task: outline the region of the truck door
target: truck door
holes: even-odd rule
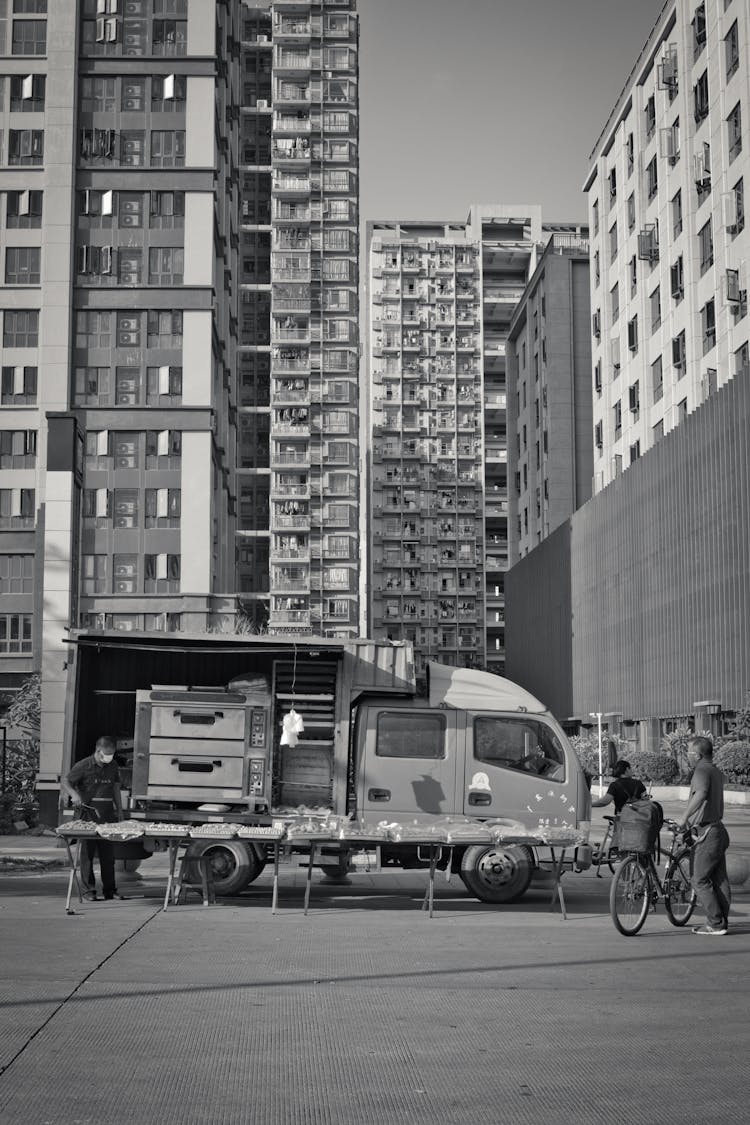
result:
[[[457,713],[440,709],[396,707],[368,707],[359,719],[358,744],[359,777],[358,792],[358,808],[365,819],[426,821],[455,812],[457,770],[456,763],[456,735]]]
[[[518,820],[530,828],[537,827],[541,819],[558,826],[576,823],[577,776],[567,776],[565,752],[554,730],[539,718],[526,714],[501,715],[467,712],[463,781],[463,811],[466,815],[485,818],[497,817]]]

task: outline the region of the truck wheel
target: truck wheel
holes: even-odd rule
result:
[[[262,872],[265,863],[253,846],[238,840],[230,840],[220,841],[208,839],[191,843],[186,854],[188,861],[196,859],[203,855],[208,855],[212,871],[216,895],[227,896],[237,895]],[[200,872],[197,863],[188,862],[188,880],[200,884]]]
[[[462,857],[460,875],[468,890],[480,901],[497,904],[514,902],[521,898],[527,889],[531,880],[533,867],[532,858],[528,850],[522,846],[514,845],[507,846],[497,845],[489,846],[480,845],[469,847]]]

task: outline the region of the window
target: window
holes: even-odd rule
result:
[[[599,204],[598,200],[594,200],[592,207],[592,223],[594,236],[599,233]]]
[[[657,424],[653,426],[652,430],[653,440],[654,443],[658,442],[664,435],[664,423],[661,419]]]
[[[618,250],[617,227],[616,221],[610,229],[609,234],[610,258],[612,262],[616,259]]]
[[[87,526],[93,526],[97,528],[105,528],[109,526],[112,518],[112,492],[105,488],[83,489],[83,505],[82,514]]]
[[[627,219],[628,231],[631,232],[635,229],[636,218],[635,199],[634,193],[631,193],[627,201]]]
[[[617,193],[617,185],[616,170],[614,168],[610,170],[608,178],[609,187],[610,207],[616,199]]]
[[[696,9],[692,22],[693,38],[693,49],[694,59],[697,58],[704,48],[706,43],[706,16],[705,3],[701,3]]]
[[[80,406],[87,406],[108,405],[110,392],[109,367],[76,367],[74,371],[74,390],[73,405]]]
[[[715,309],[715,301],[712,299],[705,304],[701,310],[701,330],[703,342],[703,353],[704,355],[714,347],[716,340]]]
[[[594,440],[596,448],[601,452],[603,448],[603,423],[599,420],[594,427]]]
[[[37,434],[35,430],[0,430],[0,468],[9,469],[34,468],[36,462]]]
[[[181,456],[181,431],[163,430],[161,431],[146,431],[146,468],[162,468],[179,467]]]
[[[147,347],[168,348],[182,347],[183,337],[183,320],[182,311],[160,310],[149,310],[147,317]]]
[[[636,353],[638,349],[638,319],[636,314],[632,319],[628,321],[627,329],[628,339],[628,347],[631,352]]]
[[[180,555],[165,554],[152,554],[144,556],[144,592],[149,593],[178,593],[180,576]]]
[[[628,389],[629,408],[632,413],[636,415],[638,414],[640,406],[640,399],[639,382],[637,379]]]
[[[10,129],[8,136],[8,165],[39,165],[43,163],[44,143],[44,130],[18,130]]]
[[[45,105],[45,93],[46,79],[43,74],[30,74],[25,76],[21,75],[11,75],[10,80],[10,111],[15,112],[43,112]]]
[[[47,0],[13,0],[13,14],[47,14]]]
[[[150,247],[149,252],[149,271],[148,282],[152,285],[169,286],[182,284],[184,267],[184,250],[179,247]]]
[[[0,558],[0,593],[31,593],[33,589],[33,580],[34,558],[33,554],[2,554]]]
[[[162,130],[153,130],[151,134],[151,148],[150,163],[152,167],[183,167],[185,162],[185,130],[172,131]]]
[[[39,310],[19,310],[5,310],[3,317],[3,348],[23,348],[38,347]]]
[[[653,135],[655,130],[656,117],[655,108],[655,97],[653,94],[646,100],[645,111],[645,118],[646,140],[650,139]]]
[[[633,255],[629,262],[630,288],[631,296],[635,294],[637,289],[637,259],[635,255]]]
[[[0,529],[30,529],[34,527],[35,511],[35,490],[22,488],[5,488],[0,490]]]
[[[677,303],[684,297],[684,283],[683,258],[681,254],[677,260],[670,268],[670,284],[671,296]]]
[[[170,229],[184,226],[185,202],[185,193],[181,191],[155,191],[150,192],[149,225],[153,228]]]
[[[750,346],[746,341],[734,354],[734,374],[741,375],[747,376],[750,372]]]
[[[594,387],[597,394],[601,394],[602,390],[602,371],[601,360],[598,360],[594,368]]]
[[[85,113],[114,113],[116,108],[116,96],[117,80],[113,77],[105,77],[82,77],[80,84],[81,111]]]
[[[662,358],[660,355],[651,365],[652,401],[654,404],[663,397],[663,379]]]
[[[729,79],[739,67],[739,44],[738,23],[736,19],[724,39],[726,78]]]
[[[634,167],[634,135],[631,131],[626,138],[626,163],[628,177],[632,174]]]
[[[151,81],[151,106],[152,112],[174,112],[185,108],[179,103],[184,103],[186,98],[186,76],[170,74],[164,77],[154,76]]]
[[[651,328],[652,333],[661,325],[661,313],[660,286],[657,285],[656,289],[649,295],[649,301]]]
[[[657,158],[655,155],[646,167],[646,179],[647,197],[649,201],[654,198],[657,192],[658,185]]]
[[[32,653],[32,614],[14,613],[12,614],[0,614],[0,654]]]
[[[630,446],[629,451],[629,463],[632,464],[640,457],[640,440],[637,440],[634,444]]]
[[[11,246],[6,248],[5,263],[5,283],[9,285],[38,285],[40,281],[40,266],[41,248],[32,246],[16,247]]]
[[[619,285],[615,284],[610,293],[611,319],[611,323],[615,323],[619,317]]]
[[[620,399],[614,405],[613,412],[615,439],[617,439],[621,436],[622,420],[622,404]]]
[[[94,349],[98,348],[109,349],[112,344],[112,335],[111,331],[113,315],[110,311],[88,310],[77,310],[75,314],[75,347],[79,349]]]
[[[688,413],[687,404],[687,398],[682,399],[677,405],[678,424],[686,419]]]
[[[29,229],[41,227],[43,192],[38,190],[22,190],[6,192],[6,228],[11,229]]]
[[[682,232],[683,226],[682,201],[681,191],[679,189],[671,201],[671,213],[673,237],[677,237]]]
[[[182,367],[163,365],[165,366],[147,368],[147,405],[177,405],[181,402],[182,390]]]
[[[47,20],[24,20],[14,19],[12,27],[12,54],[16,56],[22,55],[33,56],[42,56],[46,54],[46,42]]]
[[[377,721],[376,740],[375,751],[377,757],[412,758],[438,760],[446,758],[446,720],[444,716],[426,712],[419,713],[394,711],[379,713]]]
[[[161,19],[156,18],[153,20],[152,49],[153,55],[170,56],[184,55],[186,51],[187,35],[187,21],[183,19]]]
[[[708,116],[709,108],[709,98],[708,73],[706,69],[699,78],[693,89],[694,101],[694,117],[697,125]]]
[[[158,489],[146,489],[145,496],[145,524],[146,528],[159,527],[179,527],[181,512],[181,489],[156,488]]]
[[[728,133],[728,148],[729,162],[733,161],[742,149],[741,116],[741,107],[739,101],[729,114],[727,119]]]
[[[714,254],[712,232],[712,221],[710,218],[700,230],[698,235],[700,270],[701,275],[705,274],[709,268],[713,265],[714,259]]]
[[[544,777],[546,781],[565,781],[565,762],[563,750],[554,732],[542,722],[529,718],[514,718],[481,716],[475,718],[473,726],[475,760],[492,766]]]
[[[2,388],[0,400],[2,405],[35,405],[37,394],[37,367],[5,366],[2,369]]]
[[[82,554],[81,559],[81,593],[85,595],[92,595],[100,593],[109,593],[107,582],[107,554]]]

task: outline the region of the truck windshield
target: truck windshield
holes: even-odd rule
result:
[[[477,761],[517,771],[534,774],[550,780],[563,781],[565,777],[565,758],[563,749],[554,731],[540,721],[529,717],[481,716],[474,719],[474,756]]]

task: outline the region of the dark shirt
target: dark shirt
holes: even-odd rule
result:
[[[114,784],[119,782],[119,771],[115,761],[101,764],[96,761],[95,756],[91,755],[78,761],[71,769],[67,776],[67,780],[79,793],[85,805],[93,806],[99,815],[99,820],[115,820]]]
[[[710,761],[704,758],[699,760],[695,767],[691,782],[690,798],[699,793],[705,800],[704,806],[699,812],[699,818],[694,821],[691,815],[691,822],[704,825],[718,823],[722,820],[724,810],[723,789],[724,777],[721,771]]]
[[[644,785],[640,780],[633,778],[618,778],[613,781],[608,788],[607,793],[613,797],[615,809],[615,813],[619,814],[624,805],[629,801],[635,799],[639,799],[646,796],[646,789]]]

